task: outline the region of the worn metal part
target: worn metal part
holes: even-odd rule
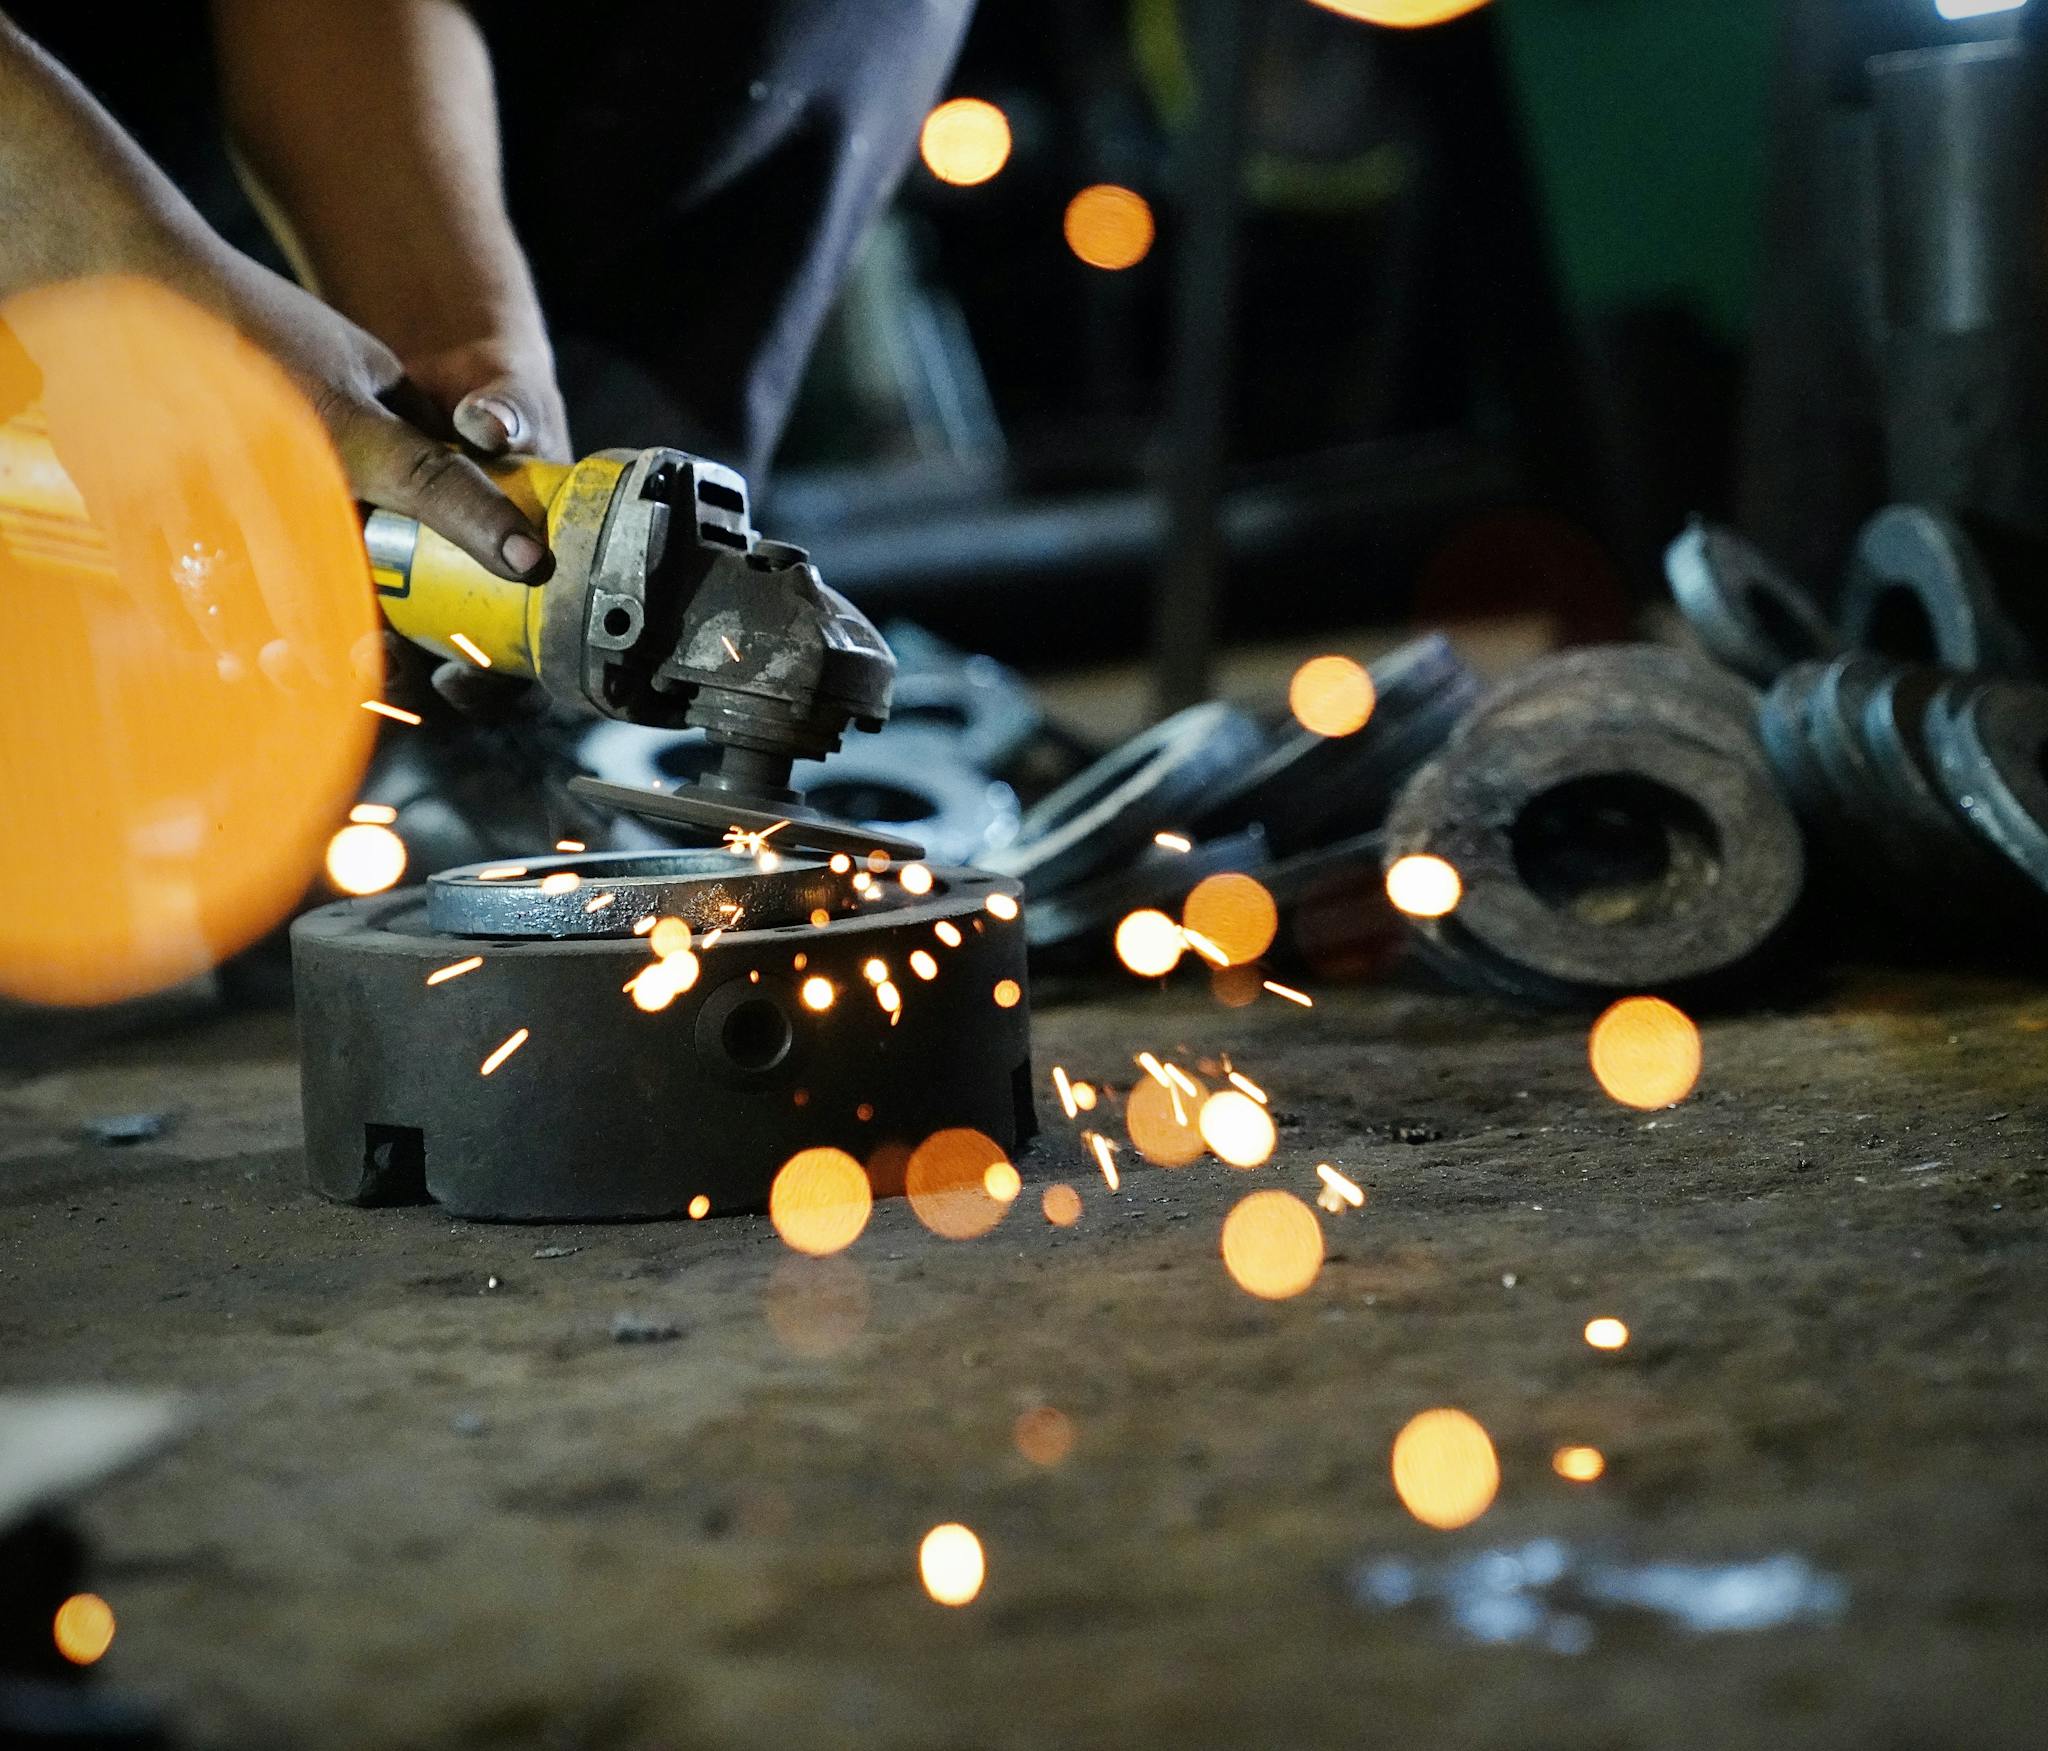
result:
[[[1757,716],[1758,733],[1775,779],[1800,820],[1811,828],[1826,818],[1829,789],[1825,775],[1818,769],[1806,731],[1805,702],[1825,670],[1825,664],[1812,662],[1793,665],[1782,673],[1760,701]]]
[[[888,624],[885,634],[898,662],[890,722],[898,728],[921,727],[953,738],[961,760],[996,778],[1010,779],[1046,728],[1045,714],[1022,676],[989,656],[958,650],[912,622],[895,621]]]
[[[1877,513],[1860,530],[1849,563],[1838,611],[1845,645],[1900,661],[1931,663],[1952,669],[2025,676],[2033,663],[2025,641],[1999,603],[1993,577],[1970,533],[1955,518],[1919,505],[1893,505]]]
[[[915,723],[893,724],[880,734],[850,743],[827,763],[798,765],[793,775],[811,807],[854,824],[866,833],[914,837],[935,862],[954,864],[981,863],[989,853],[1013,841],[1020,827],[1020,810],[1014,790],[967,759],[959,737]]]
[[[916,859],[925,855],[922,843],[879,830],[849,825],[821,815],[793,801],[778,808],[748,804],[734,795],[688,786],[674,793],[649,790],[579,775],[569,780],[568,791],[586,801],[701,837],[720,839],[731,828],[760,833],[776,830],[776,841],[789,849],[863,856],[878,850],[893,859]]]
[[[1192,829],[1201,836],[1233,833],[1253,824],[1262,828],[1274,853],[1289,854],[1378,827],[1399,784],[1448,737],[1482,692],[1481,683],[1440,633],[1404,644],[1370,666],[1376,699],[1368,723],[1349,736],[1327,737],[1290,723],[1280,731],[1272,747],[1200,810]]]
[[[1751,681],[1766,684],[1792,663],[1828,657],[1840,643],[1810,596],[1753,544],[1724,526],[1697,519],[1666,549],[1665,571],[1675,602],[1709,654]]]
[[[683,1215],[700,1194],[714,1213],[762,1209],[776,1171],[800,1148],[831,1145],[872,1164],[944,1127],[971,1126],[1013,1152],[1035,1133],[1028,1021],[1027,981],[1023,922],[987,912],[992,894],[1017,895],[1017,885],[967,870],[939,869],[929,897],[895,896],[821,929],[806,924],[732,930],[700,958],[698,980],[659,1011],[644,1014],[620,987],[652,963],[648,946],[637,938],[524,938],[485,945],[431,929],[425,892],[418,888],[328,906],[301,917],[292,928],[308,1170],[316,1190],[358,1204],[435,1200],[454,1214],[478,1220],[609,1220]],[[872,958],[887,964],[901,1001],[893,1021],[863,970]],[[484,964],[430,988],[427,974],[479,952]],[[822,1012],[803,999],[804,980],[829,980],[833,999]],[[523,1030],[527,1037],[486,1076],[479,1067]],[[937,972],[925,980],[908,963],[913,949],[933,956]]]
[[[1929,708],[1926,733],[1946,795],[1965,819],[2038,889],[2048,893],[2048,689],[1997,682],[1978,684],[1958,679],[1945,684]]]
[[[1144,849],[1158,832],[1182,830],[1206,796],[1260,753],[1266,737],[1249,715],[1218,701],[1181,710],[1111,752],[1024,813],[1016,841],[983,859],[985,867],[1024,880],[1036,898],[1082,880]]]
[[[836,873],[823,862],[791,860],[763,872],[752,858],[721,849],[688,851],[587,853],[528,858],[512,865],[473,865],[435,873],[427,881],[428,928],[445,934],[497,938],[631,936],[650,919],[675,916],[699,931],[735,927],[742,917],[749,928],[807,923],[817,909],[841,917],[860,905],[850,872]]]
[[[1500,965],[1511,969],[1516,994],[1541,1000],[1676,988],[1720,978],[1753,962],[1773,941],[1799,899],[1805,871],[1799,831],[1758,757],[1704,741],[1659,718],[1642,717],[1621,725],[1565,711],[1549,720],[1549,734],[1465,731],[1408,783],[1388,819],[1386,861],[1419,852],[1446,858],[1463,877],[1463,898],[1449,919],[1410,921],[1435,950],[1462,955],[1496,983]]]
[[[1062,955],[1064,959],[1108,959],[1116,926],[1130,912],[1151,907],[1177,918],[1189,891],[1206,876],[1227,872],[1261,873],[1269,861],[1264,833],[1253,826],[1237,834],[1196,844],[1185,854],[1151,844],[1127,864],[1035,900],[1027,916],[1027,939],[1034,955]]]
[[[1746,759],[1762,760],[1755,727],[1757,693],[1747,682],[1687,651],[1659,645],[1636,643],[1579,647],[1524,665],[1492,688],[1459,727],[1457,738],[1513,733],[1568,734],[1583,724],[1622,726],[1638,722],[1660,726]]]

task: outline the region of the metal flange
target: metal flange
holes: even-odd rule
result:
[[[1290,724],[1280,731],[1272,747],[1203,807],[1193,824],[1197,836],[1225,835],[1258,825],[1275,853],[1292,853],[1377,828],[1402,781],[1443,742],[1481,694],[1481,683],[1440,633],[1403,644],[1370,666],[1375,706],[1365,725],[1348,736],[1330,737]]]
[[[1450,919],[1414,925],[1437,949],[1453,954],[1468,940],[1517,971],[1526,995],[1595,995],[1677,987],[1718,978],[1751,961],[1775,938],[1800,897],[1805,866],[1798,829],[1757,758],[1704,742],[1654,718],[1619,727],[1595,721],[1547,735],[1464,732],[1406,786],[1388,819],[1386,862],[1417,852],[1443,857],[1461,873],[1464,895]]]
[[[949,1127],[972,1127],[1013,1152],[1034,1134],[1023,923],[989,912],[992,896],[1016,897],[1015,883],[946,868],[928,897],[877,904],[822,928],[804,924],[732,930],[699,957],[695,983],[649,1014],[621,986],[655,963],[646,942],[630,937],[535,937],[486,943],[433,930],[422,888],[325,906],[292,927],[308,1169],[316,1190],[351,1204],[432,1200],[476,1220],[605,1220],[683,1215],[702,1196],[712,1213],[761,1209],[776,1172],[798,1149],[831,1145],[867,1162]],[[881,961],[897,1004],[887,1009],[868,963]]]
[[[1676,604],[1709,655],[1756,683],[1767,684],[1792,663],[1827,658],[1839,648],[1839,639],[1808,594],[1758,548],[1731,529],[1696,518],[1665,552],[1665,573]]]
[[[1246,713],[1222,702],[1210,702],[1178,712],[1112,751],[1024,813],[1015,842],[983,858],[984,866],[1022,880],[1036,893],[1054,892],[1140,852],[1161,831],[1183,830],[1208,795],[1260,754],[1266,736]]]
[[[1853,546],[1838,611],[1844,644],[1901,661],[1930,663],[1953,669],[2024,677],[2032,661],[2026,643],[2000,604],[1993,575],[1968,531],[1954,518],[1919,505],[1893,505],[1879,512],[1862,527]]]
[[[510,864],[475,864],[438,872],[426,882],[429,929],[451,935],[500,938],[629,936],[646,931],[648,919],[679,917],[696,931],[803,924],[819,910],[837,918],[860,906],[851,871],[835,872],[824,862],[787,861],[764,873],[753,858],[710,849],[693,851],[586,853],[537,857]]]
[[[1950,681],[1937,695],[1927,715],[1929,742],[1945,792],[1964,818],[2038,889],[2048,893],[2048,690],[2011,683]]]

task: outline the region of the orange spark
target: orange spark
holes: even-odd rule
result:
[[[475,970],[485,964],[482,955],[474,955],[442,967],[427,975],[424,982],[429,986],[435,986]]]
[[[466,635],[460,632],[450,634],[450,642],[454,645],[477,666],[488,669],[492,666],[490,657]]]
[[[555,850],[561,853],[581,853],[587,851],[587,846],[585,842],[573,839],[564,839],[556,841]]]
[[[1266,980],[1261,982],[1264,990],[1304,1007],[1313,1007],[1312,999],[1302,992],[1274,981]]]
[[[1016,899],[1005,892],[993,892],[986,898],[985,907],[990,915],[1002,921],[1014,921],[1020,914],[1020,908]]]
[[[480,1067],[480,1074],[486,1076],[493,1074],[510,1056],[524,1045],[530,1036],[530,1030],[522,1026],[489,1054]]]
[[[394,824],[399,814],[396,808],[388,805],[369,803],[358,803],[351,808],[349,818],[351,822],[363,824],[388,825]]]
[[[1102,1134],[1091,1131],[1084,1133],[1084,1138],[1095,1155],[1102,1173],[1111,1191],[1116,1192],[1120,1187],[1120,1179],[1114,1163],[1114,1145]]]
[[[1307,1205],[1292,1194],[1276,1188],[1251,1193],[1236,1204],[1224,1221],[1220,1245],[1226,1271],[1241,1289],[1261,1299],[1280,1300],[1299,1295],[1314,1283],[1325,1257],[1321,1226]]]
[[[417,726],[424,722],[419,714],[375,700],[361,701],[363,709],[401,723]]]
[[[1184,835],[1170,832],[1161,832],[1154,835],[1154,843],[1164,849],[1178,853],[1186,853],[1192,851],[1192,841]]]
[[[939,920],[934,927],[935,935],[948,946],[958,948],[964,939],[958,928],[948,920]]]
[[[1268,1097],[1265,1091],[1235,1069],[1227,1071],[1227,1079],[1238,1089],[1263,1105],[1268,1103]]]
[[[1069,1078],[1063,1067],[1055,1065],[1052,1071],[1052,1077],[1057,1094],[1066,1116],[1070,1121],[1076,1119],[1079,1110]]]
[[[1440,1530],[1454,1530],[1473,1522],[1488,1510],[1497,1492],[1501,1475],[1497,1455],[1485,1429],[1463,1410],[1438,1407],[1418,1414],[1403,1427],[1394,1441],[1389,1464],[1394,1487],[1404,1507],[1421,1523]]]

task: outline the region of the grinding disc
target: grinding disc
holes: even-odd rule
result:
[[[1752,681],[1766,684],[1792,663],[1828,657],[1840,642],[1807,593],[1750,542],[1728,528],[1696,519],[1667,549],[1664,568],[1675,601],[1708,653]]]
[[[922,843],[874,829],[838,823],[794,803],[776,809],[746,806],[724,792],[688,785],[675,792],[654,791],[580,775],[569,780],[569,791],[585,800],[708,839],[721,839],[732,827],[751,832],[773,832],[771,845],[787,849],[865,856],[878,851],[893,859],[914,860],[925,855]]]

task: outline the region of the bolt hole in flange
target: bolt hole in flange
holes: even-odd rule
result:
[[[1711,820],[1692,799],[1656,781],[1634,774],[1601,774],[1569,780],[1537,795],[1518,814],[1509,833],[1516,873],[1531,892],[1552,908],[1596,924],[1650,924],[1676,915],[1699,888],[1719,878],[1723,852]]]
[[[630,631],[632,624],[632,617],[629,611],[621,607],[615,607],[606,611],[602,618],[602,627],[605,633],[614,638],[623,637]]]
[[[1825,655],[1813,626],[1789,609],[1770,588],[1752,583],[1744,589],[1742,601],[1748,612],[1762,629],[1775,650],[1791,660],[1809,660]]]
[[[1879,591],[1871,612],[1867,642],[1878,652],[1905,662],[1935,662],[1938,658],[1938,644],[1933,624],[1920,595],[1907,585],[1893,583]]]
[[[767,997],[753,997],[736,1004],[726,1016],[719,1032],[719,1043],[729,1062],[740,1070],[759,1073],[776,1068],[788,1055],[795,1037],[791,1019],[778,1003]]]
[[[812,785],[806,794],[808,805],[820,812],[848,821],[906,824],[932,819],[937,811],[932,799],[909,789],[871,780],[838,782],[829,780]]]

